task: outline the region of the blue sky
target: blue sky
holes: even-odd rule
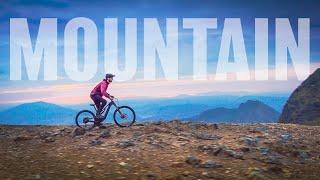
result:
[[[212,0],[208,1],[200,0],[129,0],[107,1],[70,1],[62,0],[58,1],[44,0],[37,1],[15,0],[8,2],[2,2],[0,6],[0,87],[0,99],[4,99],[5,93],[11,89],[20,90],[37,87],[41,88],[61,85],[76,84],[66,77],[63,66],[63,33],[66,23],[73,18],[78,17],[86,17],[92,19],[98,27],[99,45],[99,60],[101,64],[104,60],[103,53],[103,18],[118,18],[120,35],[119,36],[119,59],[123,61],[124,55],[123,33],[124,31],[124,18],[138,18],[138,72],[130,84],[142,78],[140,73],[143,67],[142,46],[143,18],[158,18],[161,29],[164,31],[165,27],[165,18],[179,18],[179,75],[182,77],[191,75],[192,71],[192,30],[187,30],[182,28],[182,18],[217,18],[218,26],[217,30],[208,30],[208,73],[214,73],[215,71],[223,26],[224,18],[241,18],[249,67],[252,68],[254,61],[254,18],[269,18],[269,59],[271,68],[274,62],[274,28],[275,18],[289,18],[295,35],[297,32],[297,18],[310,18],[310,31],[311,63],[317,67],[317,63],[320,63],[320,27],[319,7],[320,3],[316,1],[274,1],[270,0],[266,1],[216,1]],[[9,22],[10,18],[28,18],[29,27],[33,43],[37,34],[40,18],[51,17],[58,18],[58,36],[59,40],[58,59],[58,75],[62,79],[52,82],[46,82],[42,80],[32,82],[27,80],[17,81],[9,81]],[[270,88],[264,91],[291,91],[300,83],[293,79],[277,84],[278,90],[274,83],[270,80]],[[199,86],[203,89],[211,90],[204,87],[214,87],[214,82],[210,81],[190,88],[196,89],[194,94]],[[99,69],[99,71],[93,79],[87,83],[94,83],[101,79],[104,73],[103,69]],[[243,90],[254,91],[255,82],[244,82],[242,86],[252,86],[252,88],[244,89],[239,86],[239,91]],[[48,92],[44,97],[54,94],[55,97],[60,95],[54,92]],[[11,94],[12,97],[26,95],[22,93],[20,94]],[[224,91],[223,85],[222,87],[216,91]],[[160,79],[162,74],[160,69],[159,74]],[[228,89],[227,82],[224,89]],[[29,99],[34,100],[36,96]],[[202,94],[205,90],[199,91]],[[175,85],[172,89],[177,89]]]

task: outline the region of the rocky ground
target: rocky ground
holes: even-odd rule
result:
[[[113,125],[107,125],[105,129],[97,128],[87,132],[71,126],[0,126],[0,179],[145,179],[320,179],[320,127],[286,124],[272,124],[238,125],[183,123],[177,120],[165,123],[161,122],[155,123],[138,124],[129,128],[119,128]]]

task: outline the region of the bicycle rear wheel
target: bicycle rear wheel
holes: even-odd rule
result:
[[[88,130],[92,129],[95,125],[95,116],[92,111],[87,110],[83,110],[79,112],[76,116],[76,117],[75,121],[77,126],[84,129]]]
[[[134,111],[131,107],[127,106],[120,106],[115,110],[113,115],[114,121],[119,127],[129,127],[135,123],[136,115]]]

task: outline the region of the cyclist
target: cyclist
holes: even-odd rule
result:
[[[97,112],[96,116],[97,118],[101,118],[102,116],[102,110],[106,104],[108,102],[102,97],[104,96],[112,101],[114,98],[115,97],[107,93],[107,89],[110,83],[112,83],[113,79],[114,76],[115,78],[115,75],[111,74],[106,74],[104,79],[98,84],[94,87],[95,88],[91,91],[90,96],[97,108]]]

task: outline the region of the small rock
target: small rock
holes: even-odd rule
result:
[[[127,166],[128,164],[124,162],[120,162],[119,165],[122,166]]]
[[[238,159],[245,159],[243,157],[243,153],[237,152],[230,149],[223,149],[223,153],[227,155],[228,156]]]
[[[40,174],[36,174],[38,175],[35,175],[35,179],[41,179],[41,175]]]
[[[39,137],[40,137],[40,139],[44,140],[49,137],[52,136],[52,133],[48,132],[42,132]]]
[[[193,136],[198,139],[209,140],[218,140],[222,138],[221,136],[208,134],[202,133],[194,133]]]
[[[108,129],[105,130],[101,133],[99,137],[103,138],[107,138],[111,137],[111,131]]]
[[[101,125],[100,124],[99,129],[107,129],[107,126],[103,125]]]
[[[279,165],[282,164],[280,160],[280,157],[273,155],[267,155],[269,156],[257,158],[256,160],[270,164],[275,164]]]
[[[212,154],[216,156],[223,148],[223,147],[216,145],[211,145],[213,146],[207,145],[202,145],[198,146],[198,149],[203,152],[207,152],[208,154]]]
[[[284,133],[286,134],[283,134],[280,136],[283,141],[288,141],[292,139],[292,135],[288,133]]]
[[[94,167],[94,165],[90,164],[89,165],[88,163],[87,168],[89,168],[89,169]]]
[[[287,169],[283,169],[283,173],[286,178],[290,178],[292,175],[292,173]]]
[[[121,148],[126,148],[132,146],[134,146],[135,145],[133,141],[129,140],[122,140],[124,141],[120,141],[117,146]]]
[[[250,148],[248,147],[242,147],[239,149],[243,152],[249,152],[250,150]]]
[[[65,127],[61,129],[60,128],[60,132],[71,133],[72,132],[71,129],[70,129],[66,127]]]
[[[186,176],[190,175],[190,172],[189,171],[185,171],[181,174],[184,176]]]
[[[164,123],[161,121],[157,121],[152,124],[156,125],[162,125]]]
[[[269,148],[261,147],[259,148],[258,149],[262,155],[267,155],[270,151],[270,149]]]
[[[71,137],[74,137],[84,135],[86,131],[85,130],[85,129],[78,127],[76,127],[76,129],[75,127],[71,133]]]
[[[202,172],[201,175],[204,176],[208,176],[208,172]]]
[[[239,141],[241,141],[247,145],[250,146],[257,146],[259,141],[259,139],[257,138],[247,137],[243,137],[239,139],[241,140]]]
[[[154,180],[158,179],[157,175],[150,172],[146,174],[146,178],[149,180]]]
[[[192,131],[197,131],[197,129],[198,129],[203,125],[200,123],[192,122],[188,124],[188,125]]]
[[[103,143],[103,142],[99,140],[93,140],[88,143],[93,146],[104,144]]]
[[[297,150],[293,152],[293,156],[297,157],[304,160],[309,158],[309,156],[308,152],[301,150]]]
[[[217,124],[213,124],[213,128],[215,129],[219,129]]]
[[[201,160],[193,156],[188,156],[186,159],[186,163],[187,163],[195,167],[199,166],[199,165],[201,161]]]
[[[306,159],[309,158],[309,157],[308,153],[304,151],[300,151],[298,157],[302,159]]]
[[[248,174],[247,172],[248,176],[248,179],[259,180],[265,180],[269,178],[267,178],[262,174],[262,170],[261,170],[258,168],[252,168],[254,169],[249,169]]]
[[[143,133],[141,132],[134,132],[132,136],[132,140],[136,141],[137,139],[138,141],[141,137],[142,135],[143,137]]]
[[[145,126],[145,125],[141,123],[138,123],[134,124],[134,126]]]
[[[174,167],[183,167],[184,164],[180,162],[173,162],[171,166]]]
[[[273,172],[278,174],[283,172],[283,169],[281,167],[277,166],[272,166],[268,168],[268,171]]]
[[[268,128],[266,127],[257,127],[255,130],[262,133],[266,133],[268,130]]]
[[[87,138],[88,137],[92,137],[97,135],[96,134],[89,132],[90,133],[86,133]]]
[[[52,137],[48,137],[44,139],[44,142],[48,143],[55,142],[55,139]]]
[[[189,139],[182,136],[179,136],[177,140],[180,141],[191,141]]]
[[[215,168],[222,167],[222,165],[218,163],[211,160],[209,160],[207,161],[202,164],[200,164],[200,167],[203,168]]]
[[[21,135],[16,137],[15,136],[14,141],[22,141],[29,140],[33,139],[33,137],[26,135]]]

